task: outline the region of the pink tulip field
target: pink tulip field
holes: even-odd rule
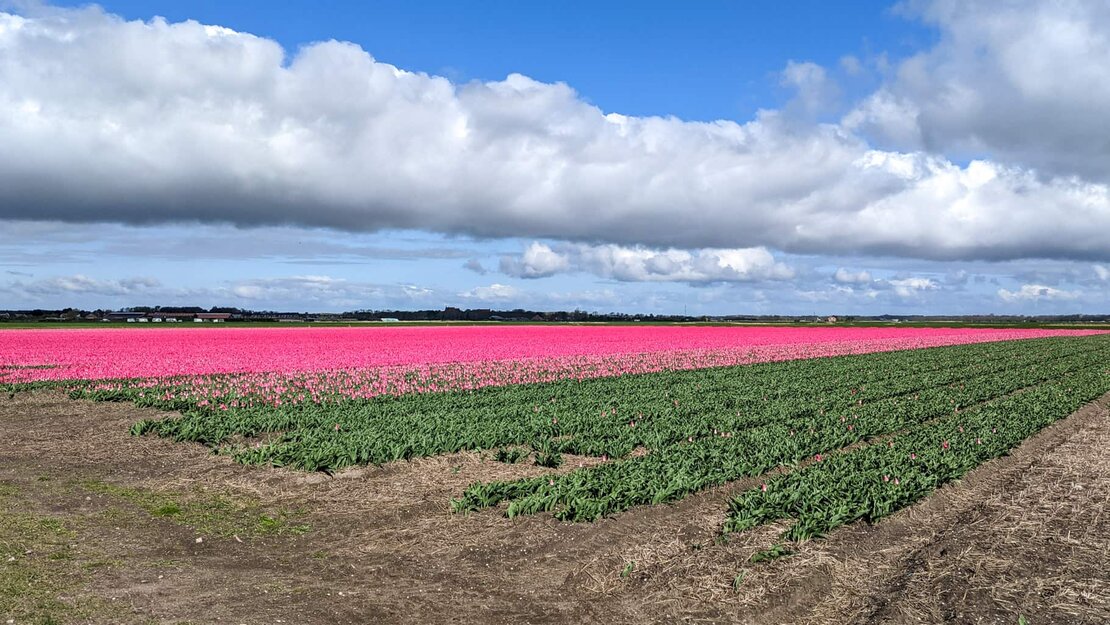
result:
[[[7,333],[0,354],[0,384],[75,380],[102,381],[87,388],[95,390],[155,389],[163,400],[185,399],[203,406],[228,407],[332,402],[385,395],[450,390],[671,371],[986,342],[1090,334],[1081,330],[931,328],[587,326],[430,327],[364,328],[144,329],[41,330]]]
[[[14,383],[66,380],[179,379],[214,374],[240,374],[234,378],[248,388],[268,393],[288,377],[294,385],[302,386],[306,379],[319,380],[303,390],[316,395],[366,397],[377,394],[546,381],[567,377],[593,377],[731,365],[1054,336],[1081,336],[1098,331],[1076,330],[935,328],[587,326],[430,327],[197,329],[126,329],[34,330],[0,333],[0,381]]]

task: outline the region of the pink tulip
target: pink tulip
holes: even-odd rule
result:
[[[0,368],[5,382],[128,379],[100,390],[134,389],[165,401],[186,400],[200,407],[215,405],[231,410],[252,406],[339,402],[347,399],[553,381],[566,378],[579,379],[940,346],[1045,337],[1094,334],[1100,331],[945,328],[840,328],[625,326],[549,326],[317,327],[304,328],[40,329],[6,333],[0,345]]]

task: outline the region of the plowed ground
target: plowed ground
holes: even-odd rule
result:
[[[783,527],[766,527],[722,541],[716,540],[728,495],[752,484],[740,483],[702,493],[672,505],[637,509],[596,523],[560,523],[543,514],[506,519],[496,510],[467,515],[451,514],[447,502],[474,480],[541,474],[551,469],[498,463],[477,454],[460,454],[348,471],[334,477],[235,464],[201,446],[127,435],[133,421],[160,414],[121,404],[77,402],[50,391],[0,398],[0,614],[7,623],[671,623],[1015,623],[1110,624],[1110,395],[1044,430],[1015,451],[876,525],[854,524],[770,563],[750,564],[749,555],[766,547]],[[566,468],[590,460],[570,458]]]

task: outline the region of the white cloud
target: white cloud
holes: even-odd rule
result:
[[[436,295],[435,289],[424,287],[417,285],[403,284],[399,286],[400,293],[406,298],[410,300],[427,300]]]
[[[1018,0],[931,0],[902,4],[910,17],[919,17],[941,31],[935,46],[900,63],[890,80],[845,118],[846,125],[897,149],[954,153],[989,154],[1000,160],[1035,168],[1049,176],[1079,175],[1103,182],[1110,180],[1110,171],[1104,165],[1110,157],[1105,118],[1110,102],[1110,6],[1107,2]]]
[[[495,283],[487,286],[480,286],[458,294],[462,298],[476,300],[484,302],[507,302],[521,297],[522,293],[521,291],[509,285]]]
[[[231,291],[235,296],[246,299],[261,299],[267,295],[267,290],[260,286],[256,285],[239,285],[231,288]]]
[[[852,272],[840,266],[835,273],[834,278],[837,282],[849,284],[858,283],[862,284],[871,282],[872,278],[871,274],[864,270],[857,272]]]
[[[1011,291],[1003,288],[998,290],[997,295],[1004,301],[1010,303],[1044,301],[1042,300],[1059,301],[1075,300],[1081,296],[1078,292],[1063,290],[1043,285],[1031,284],[1024,284],[1016,291]]]
[[[513,276],[527,278],[540,278],[567,271],[570,266],[570,259],[565,255],[554,251],[548,245],[538,242],[532,242],[520,256],[504,256],[501,260],[500,267],[502,272]]]
[[[637,246],[564,244],[553,247],[535,241],[520,255],[502,257],[501,270],[511,276],[528,278],[543,277],[565,272],[588,272],[600,277],[629,282],[680,282],[695,283],[782,280],[794,277],[795,273],[791,267],[777,261],[766,248],[722,249],[709,248],[691,251],[675,249],[658,250]]]
[[[24,297],[37,298],[55,296],[120,296],[145,293],[161,286],[157,279],[149,277],[134,277],[115,280],[111,279],[99,279],[80,274],[67,276],[57,276],[31,281],[16,280],[3,286],[0,290]]]
[[[807,115],[813,115],[821,113],[831,108],[838,96],[839,90],[834,82],[828,76],[824,68],[812,62],[801,62],[789,61],[780,75],[780,84],[795,90],[795,96],[790,105],[794,109]]]
[[[1101,281],[1106,281],[1110,280],[1110,269],[1104,266],[1096,264],[1092,267],[1095,273]]]
[[[1103,182],[1106,142],[1101,120],[1106,109],[1105,12],[1092,4],[1063,3],[1039,12],[1000,10],[998,33],[988,28],[994,3],[938,3],[924,12],[946,34],[929,57],[905,62],[896,79],[840,125],[796,123],[787,112],[763,111],[752,121],[696,123],[669,117],[634,117],[600,111],[563,84],[542,83],[514,73],[502,81],[461,83],[380,63],[356,45],[332,41],[311,44],[288,54],[272,40],[195,23],[127,22],[98,8],[52,9],[27,17],[0,15],[0,174],[0,219],[154,222],[197,221],[244,225],[293,224],[365,231],[404,228],[483,237],[522,237],[610,244],[626,249],[770,248],[808,254],[878,254],[923,258],[1110,258],[1110,192]],[[825,70],[811,63],[793,63],[783,73],[807,110],[820,106],[832,93]],[[961,167],[937,152],[967,135],[1006,157],[1011,166],[983,159]],[[747,271],[713,251],[707,269],[692,261],[652,253],[657,262],[688,263],[694,275]],[[966,74],[958,68],[966,43],[986,34],[985,60]],[[900,152],[875,150],[863,137],[903,133],[910,137]],[[632,259],[630,275],[668,275],[641,262]],[[929,111],[957,110],[951,125]],[[1085,59],[1069,68],[1057,67],[1062,58]],[[1086,35],[1077,45],[1059,33]],[[1006,88],[991,96],[996,80]],[[1052,165],[1037,173],[1029,165]]]
[[[323,275],[296,275],[292,276],[236,280],[227,285],[193,290],[185,294],[177,294],[177,298],[217,302],[224,306],[228,302],[240,301],[244,305],[257,308],[284,308],[292,305],[299,309],[307,307],[315,311],[333,311],[374,308],[441,306],[441,300],[433,289],[408,284],[376,284]]]
[[[929,278],[911,277],[912,278],[894,279],[885,281],[894,291],[897,296],[904,298],[910,298],[917,297],[924,292],[937,290],[939,286],[935,280]]]
[[[831,288],[816,290],[800,290],[796,292],[797,297],[803,301],[812,302],[826,302],[842,300],[856,296],[857,292],[851,287],[832,285]],[[866,291],[867,297],[874,297],[877,291]]]

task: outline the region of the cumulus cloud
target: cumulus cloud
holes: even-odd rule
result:
[[[1043,285],[1031,284],[1025,284],[1015,291],[1011,291],[1003,288],[998,290],[997,294],[1003,301],[1011,303],[1045,301],[1060,301],[1075,300],[1081,296],[1078,292],[1059,289]]]
[[[556,252],[548,245],[538,242],[532,242],[520,256],[503,256],[499,266],[502,272],[516,277],[529,278],[538,278],[550,276],[568,270],[571,262],[567,254]]]
[[[475,300],[483,302],[507,302],[521,297],[522,293],[519,289],[509,285],[495,283],[487,286],[481,286],[459,293],[459,296],[465,299]]]
[[[940,29],[937,45],[898,64],[892,80],[873,94],[845,119],[846,125],[897,149],[942,153],[989,154],[1003,161],[1035,168],[1048,175],[1079,176],[1104,182],[1110,179],[1110,170],[1104,166],[1110,156],[1110,143],[1106,135],[1105,113],[1110,104],[1110,5],[1104,2],[1016,0],[1001,2],[990,0],[937,0],[903,4],[903,10],[912,18],[919,18]]]
[[[748,122],[689,123],[672,117],[635,117],[600,111],[563,83],[543,83],[515,73],[500,81],[459,83],[381,63],[356,45],[327,40],[288,53],[272,40],[193,22],[125,21],[98,8],[56,9],[29,15],[0,14],[0,183],[0,218],[153,223],[180,221],[225,222],[245,226],[288,224],[359,231],[402,228],[487,237],[522,237],[610,244],[622,249],[770,248],[808,254],[878,254],[931,259],[1110,258],[1110,192],[1098,173],[1108,141],[1098,139],[1098,124],[1083,125],[1084,148],[1073,150],[1073,110],[1047,104],[1067,96],[1104,110],[1100,33],[1105,11],[1072,3],[1005,22],[992,43],[1021,34],[1025,43],[1049,37],[1048,60],[1039,60],[1043,46],[1029,44],[1012,67],[1028,65],[1030,86],[988,102],[1016,135],[975,130],[996,113],[967,114],[947,132],[928,113],[961,103],[961,84],[976,87],[977,72],[964,76],[942,59],[963,59],[938,47],[972,40],[961,33],[995,5],[979,2],[975,11],[940,1],[924,14],[947,34],[929,56],[905,64],[895,81],[874,96],[890,110],[866,102],[845,124],[794,123],[787,112],[764,111]],[[987,160],[958,165],[939,152],[961,134],[983,138],[983,145],[1011,145],[1005,165]],[[803,61],[788,66],[783,76],[809,108],[830,96],[824,69]],[[1071,25],[1090,36],[1072,69],[1057,74],[1055,60],[1069,50],[1052,25]],[[1042,148],[1066,162],[1089,157],[1088,167],[1028,168]],[[863,137],[895,134],[899,124],[910,139],[896,151],[877,150]],[[925,86],[935,77],[947,86],[938,105],[914,78],[918,66]],[[700,276],[698,261],[653,254],[658,262],[686,263]],[[1000,44],[985,49],[996,65],[1010,49]],[[635,260],[633,275],[668,275]],[[1082,78],[1082,95],[1070,88]]]
[[[1096,264],[1093,267],[1094,272],[1101,281],[1110,281],[1110,269],[1104,266]]]
[[[934,280],[929,278],[913,277],[908,278],[894,279],[883,281],[893,289],[895,294],[903,298],[912,298],[920,296],[923,292],[939,290],[939,284]]]
[[[501,270],[508,275],[525,278],[538,278],[565,272],[586,272],[605,278],[628,282],[682,282],[694,284],[718,282],[745,282],[765,280],[782,280],[794,277],[796,271],[779,261],[765,248],[721,249],[708,248],[691,251],[676,249],[657,250],[638,246],[563,244],[553,248],[544,243],[532,242],[521,255],[504,256],[501,261]]]
[[[862,270],[858,272],[852,272],[840,266],[836,271],[834,275],[834,280],[840,283],[850,284],[857,283],[864,284],[872,281],[872,276],[868,271]]]

